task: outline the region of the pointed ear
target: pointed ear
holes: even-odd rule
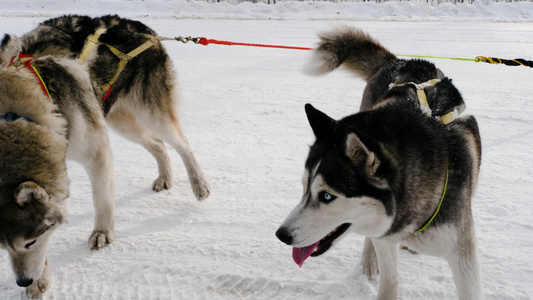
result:
[[[310,104],[306,104],[305,109],[307,116],[309,122],[311,126],[317,140],[325,138],[330,135],[333,131],[336,125],[336,121],[328,116],[322,112],[316,109]]]
[[[33,200],[39,201],[45,204],[49,200],[49,196],[47,192],[41,187],[34,182],[28,181],[19,185],[15,191],[15,198],[18,205],[22,207],[27,203]]]
[[[12,57],[17,54],[22,50],[22,46],[20,40],[20,39],[15,36],[6,33],[0,42],[0,65],[5,65],[9,64]]]
[[[378,158],[374,152],[371,152],[361,140],[356,133],[348,132],[346,139],[346,151],[345,153],[355,164],[364,166],[366,171],[369,176],[373,176],[377,172],[380,162]]]
[[[4,48],[12,39],[12,36],[9,34],[5,34],[0,43],[0,49]]]

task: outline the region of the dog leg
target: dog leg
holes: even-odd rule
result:
[[[399,244],[393,244],[377,239],[372,239],[376,252],[378,265],[380,272],[377,300],[393,300],[398,298],[398,287],[399,283],[398,264],[398,260]]]
[[[177,151],[180,155],[183,161],[187,171],[189,179],[193,192],[198,200],[204,200],[209,196],[210,192],[210,186],[201,168],[196,159],[187,139],[179,126],[180,125],[176,125],[176,134],[171,135],[168,141]]]
[[[94,229],[89,239],[89,246],[91,250],[97,250],[114,241],[114,189],[113,170],[112,157],[109,145],[109,141],[104,127],[104,130],[94,136],[99,136],[100,140],[89,140],[92,149],[87,155],[84,165],[91,182],[93,198],[93,202],[95,209],[95,220]]]
[[[50,282],[50,273],[49,269],[48,258],[46,258],[44,267],[43,272],[40,278],[32,283],[31,285],[26,288],[26,293],[28,297],[33,299],[34,298],[40,297],[47,289]]]
[[[458,246],[458,251],[453,253],[454,255],[447,260],[452,270],[454,280],[458,294],[458,299],[463,300],[478,300],[482,299],[482,291],[480,273],[479,263],[475,239],[469,239]]]
[[[204,200],[210,195],[210,186],[200,166],[197,161],[186,137],[182,130],[180,125],[173,111],[167,111],[167,118],[153,116],[152,121],[145,124],[153,133],[176,149],[183,161],[186,168],[193,192],[198,200]]]
[[[375,249],[371,239],[367,237],[365,240],[364,245],[361,262],[362,267],[363,271],[363,274],[365,274],[369,280],[376,278],[379,273],[378,265],[378,261],[376,255]]]
[[[153,183],[153,190],[157,192],[171,188],[173,184],[173,179],[171,167],[171,161],[163,141],[155,137],[147,130],[138,123],[134,115],[122,109],[123,110],[114,110],[107,116],[106,120],[112,128],[124,137],[131,141],[142,145],[155,159],[158,166],[159,176]]]

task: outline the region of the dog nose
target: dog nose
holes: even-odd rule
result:
[[[291,245],[293,239],[288,230],[284,227],[280,227],[276,232],[276,235],[279,240],[288,245]]]
[[[20,287],[27,287],[33,283],[33,279],[29,278],[21,278],[16,280],[17,284]]]

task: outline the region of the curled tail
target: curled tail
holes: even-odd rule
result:
[[[396,56],[390,52],[368,34],[356,28],[347,26],[342,26],[319,35],[320,41],[317,47],[313,50],[314,54],[312,59],[305,67],[306,73],[313,75],[320,75],[328,73],[342,65],[354,72],[366,81],[388,62],[397,60]]]

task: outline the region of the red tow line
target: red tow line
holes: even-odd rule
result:
[[[311,50],[314,48],[302,47],[289,46],[277,45],[260,44],[250,43],[242,43],[238,42],[224,41],[212,39],[208,39],[204,37],[202,37],[197,43],[206,46],[209,44],[216,44],[225,45],[232,46],[230,45],[247,46],[255,47],[276,48],[284,49],[303,50]]]

